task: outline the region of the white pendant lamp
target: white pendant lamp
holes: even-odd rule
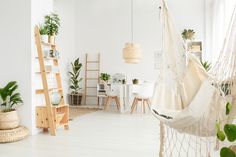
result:
[[[139,63],[141,58],[141,50],[139,45],[134,43],[133,40],[133,0],[131,0],[131,42],[126,43],[124,48],[123,49],[123,58],[125,62],[126,63],[130,63],[132,64]]]

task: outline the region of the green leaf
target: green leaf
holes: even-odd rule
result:
[[[236,140],[236,125],[232,124],[226,124],[224,127],[224,131],[227,137],[228,141],[233,142]]]
[[[224,141],[225,139],[225,135],[223,131],[218,131],[217,133],[217,137],[220,141]]]
[[[235,151],[234,153],[231,149],[230,149],[226,147],[223,147],[220,152],[220,156],[223,157],[236,157]]]
[[[227,115],[231,112],[232,108],[232,104],[228,102],[227,101],[226,108],[226,115]]]

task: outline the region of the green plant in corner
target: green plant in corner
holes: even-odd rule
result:
[[[101,73],[100,75],[100,79],[103,81],[107,82],[110,78],[110,75],[106,73]]]
[[[80,73],[82,66],[83,65],[79,62],[79,58],[78,58],[73,62],[71,63],[72,69],[73,70],[69,72],[70,76],[70,78],[71,86],[70,84],[71,94],[78,94],[80,89],[81,89],[80,84],[79,84],[82,80],[82,78],[79,78]]]
[[[206,71],[209,71],[211,68],[211,63],[207,62],[209,61],[202,62],[201,60],[201,63]]]
[[[181,37],[185,40],[189,40],[187,39],[191,40],[194,39],[195,33],[195,31],[191,29],[184,29],[181,35],[183,36]]]
[[[217,138],[221,141],[225,141],[226,138],[229,142],[231,142],[232,143],[236,141],[236,125],[234,124],[224,124],[223,129],[221,129],[221,124],[223,121],[227,121],[228,120],[224,120],[217,122],[216,125]],[[236,157],[236,154],[232,148],[232,146],[228,147],[225,147],[221,148],[220,152],[220,156],[223,157]],[[226,105],[226,115],[229,115],[232,108],[232,105],[228,102]]]
[[[8,83],[4,88],[0,88],[0,105],[2,109],[2,112],[10,112],[15,110],[15,107],[23,103],[23,101],[22,101],[20,93],[16,92],[16,91],[18,88],[17,82],[16,81],[12,81]]]
[[[60,19],[58,15],[54,13],[53,13],[46,15],[44,18],[44,25],[47,32],[47,35],[51,36],[59,34],[58,33],[58,32],[60,25]]]

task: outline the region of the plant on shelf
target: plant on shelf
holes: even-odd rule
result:
[[[18,114],[15,108],[23,103],[20,93],[16,92],[16,91],[18,88],[17,82],[15,81],[10,81],[5,87],[1,88],[0,89],[0,104],[1,108],[0,117],[0,130],[3,129],[3,130],[7,129],[11,129],[15,128],[19,126],[19,119]]]
[[[133,84],[138,84],[139,82],[139,80],[138,79],[134,79],[132,80]]]
[[[54,43],[55,41],[55,35],[57,35],[59,30],[60,24],[60,19],[58,15],[54,13],[53,13],[46,15],[44,18],[44,26],[46,30],[48,37],[49,37],[48,40],[49,43]]]
[[[44,42],[48,42],[47,30],[45,26],[44,25],[40,25],[39,31],[41,36],[41,40]]]
[[[111,77],[109,74],[105,73],[101,73],[100,75],[100,79],[105,82],[107,83],[110,79]]]
[[[219,141],[225,141],[227,139],[228,143],[229,142],[233,144],[230,146],[221,148],[220,152],[220,156],[223,157],[236,157],[235,147],[236,146],[232,143],[236,141],[236,125],[231,123],[227,123],[222,126],[222,123],[229,120],[228,119],[222,120],[216,123],[216,130],[217,134],[216,135]],[[232,104],[229,103],[229,101],[226,105],[226,115],[230,116],[229,115],[232,109]]]
[[[211,63],[207,62],[209,61],[202,62],[201,60],[201,63],[206,71],[209,71],[211,68]]]
[[[195,31],[191,29],[184,29],[181,35],[183,36],[181,37],[185,40],[193,40],[195,35]]]
[[[79,60],[79,58],[78,58],[73,62],[71,63],[72,69],[69,73],[70,75],[70,81],[71,83],[70,88],[71,92],[69,96],[69,101],[71,105],[81,105],[82,97],[82,93],[79,91],[81,90],[80,83],[82,80],[82,78],[79,78],[80,73],[82,66],[82,65]]]

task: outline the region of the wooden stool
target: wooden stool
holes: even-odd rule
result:
[[[137,110],[137,106],[139,102],[141,102],[141,106],[142,106],[143,113],[145,113],[145,105],[149,105],[148,106],[150,110],[150,105],[151,103],[149,98],[139,98],[135,97],[132,104],[131,109],[131,114],[135,111],[133,110]]]
[[[104,110],[107,110],[109,106],[110,106],[113,99],[115,100],[118,111],[120,110],[120,103],[118,97],[119,96],[107,96],[107,97]]]

